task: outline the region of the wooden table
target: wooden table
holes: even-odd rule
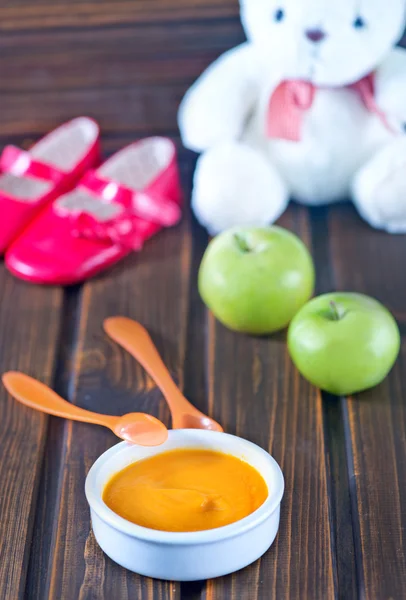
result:
[[[270,451],[280,463],[286,479],[280,534],[271,550],[257,563],[237,574],[213,581],[185,584],[149,580],[126,571],[107,558],[94,542],[84,492],[84,478],[94,460],[117,440],[102,428],[48,418],[18,405],[0,390],[0,599],[110,600],[142,599],[165,600],[343,599],[398,600],[406,597],[406,416],[403,397],[406,391],[405,345],[394,371],[383,384],[359,397],[339,399],[322,394],[300,377],[288,358],[284,332],[269,339],[253,339],[226,331],[205,310],[196,290],[196,274],[208,237],[187,212],[180,226],[153,239],[142,252],[106,274],[82,286],[69,289],[35,287],[15,280],[0,265],[0,371],[20,369],[50,384],[61,394],[81,406],[113,414],[139,410],[150,411],[168,422],[168,411],[159,392],[132,358],[104,336],[101,327],[103,318],[119,313],[140,320],[150,331],[174,377],[196,405],[223,423],[227,431],[250,439]],[[217,55],[243,40],[235,0],[70,0],[18,0],[0,6],[0,144],[15,143],[25,145],[72,115],[88,114],[101,122],[106,155],[140,136],[165,133],[179,142],[176,121],[177,105],[188,86]],[[313,252],[317,269],[317,291],[354,290],[373,295],[389,306],[406,332],[405,236],[390,236],[371,229],[359,219],[351,205],[313,210],[292,205],[279,223],[300,235]],[[180,158],[185,190],[189,194],[195,157],[181,150]]]

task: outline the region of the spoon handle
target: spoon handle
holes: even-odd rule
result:
[[[124,317],[112,317],[104,320],[104,330],[111,338],[126,350],[140,363],[155,382],[163,394],[174,417],[174,412],[182,410],[197,412],[197,410],[183,395],[174,382],[170,374],[146,329],[139,323],[131,319]]]
[[[63,399],[56,393],[44,384],[22,373],[16,372],[7,372],[2,377],[3,383],[10,395],[23,404],[38,411],[60,417],[72,420],[103,425],[111,429],[114,428],[117,421],[117,417],[110,416],[92,412],[81,408]]]

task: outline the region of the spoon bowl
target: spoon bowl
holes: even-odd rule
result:
[[[144,446],[155,446],[160,445],[165,442],[168,436],[168,431],[164,424],[152,415],[141,413],[129,413],[117,419],[114,429],[114,433],[121,439],[131,442],[137,439],[137,444]]]
[[[204,413],[198,414],[182,413],[184,414],[178,414],[173,420],[173,429],[199,429],[211,431],[215,431],[222,432],[223,430],[219,424],[209,417],[203,414]]]

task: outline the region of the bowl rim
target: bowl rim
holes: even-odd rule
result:
[[[147,528],[131,522],[118,515],[105,504],[101,494],[97,490],[97,477],[100,469],[117,454],[133,444],[126,442],[118,443],[103,453],[95,462],[90,469],[85,481],[85,494],[90,507],[100,519],[115,529],[131,537],[146,541],[172,545],[199,544],[210,543],[231,538],[242,534],[258,526],[278,509],[284,493],[285,486],[283,473],[275,459],[266,451],[259,446],[241,437],[225,433],[210,431],[186,429],[169,431],[169,436],[177,435],[181,432],[197,432],[206,434],[217,440],[222,436],[235,439],[267,460],[271,469],[274,482],[272,490],[268,489],[268,497],[260,507],[248,516],[233,523],[213,529],[191,532],[171,532]]]

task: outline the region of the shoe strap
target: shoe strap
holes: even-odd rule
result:
[[[181,214],[180,208],[176,203],[169,199],[158,195],[148,190],[137,190],[130,188],[111,179],[103,177],[96,171],[90,170],[86,174],[79,184],[88,190],[94,195],[98,196],[103,202],[120,204],[129,216],[136,217],[167,227],[174,225],[179,221]]]
[[[35,159],[30,153],[12,145],[8,145],[4,149],[0,157],[0,170],[4,173],[9,173],[18,177],[29,177],[44,180],[52,183],[58,185],[67,174],[63,171],[42,161]]]
[[[71,219],[73,235],[91,240],[117,244],[128,249],[137,250],[141,249],[150,229],[152,224],[165,227],[174,225],[179,221],[181,214],[181,209],[174,201],[156,194],[148,190],[134,190],[115,181],[101,176],[97,171],[88,171],[79,183],[78,190],[82,194],[68,196],[65,201],[55,203],[55,209],[62,215],[67,216]],[[98,208],[117,208],[112,215],[102,218]]]

